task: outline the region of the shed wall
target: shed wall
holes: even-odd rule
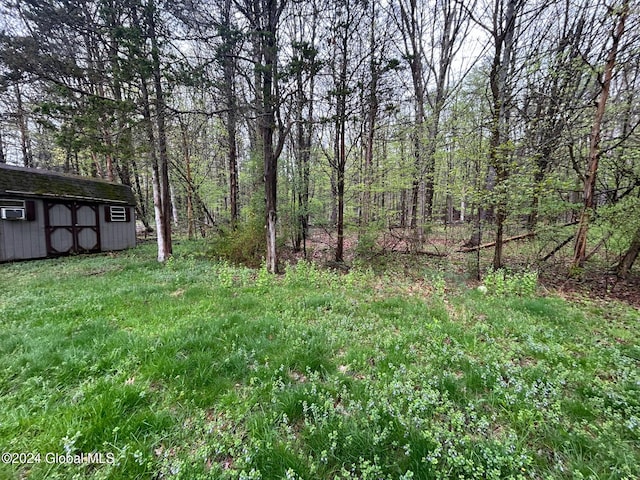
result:
[[[31,221],[13,220],[0,220],[0,261],[9,261],[36,258],[42,258],[47,256],[46,244],[44,232],[44,209],[42,200],[35,200],[35,220]]]
[[[135,214],[133,207],[126,207],[129,211],[130,222],[106,222],[104,207],[99,209],[99,223],[101,235],[101,248],[103,251],[116,250],[121,250],[134,247],[136,243]]]

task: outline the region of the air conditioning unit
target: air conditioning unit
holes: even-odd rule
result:
[[[25,220],[25,208],[3,207],[0,210],[0,218],[6,220]]]

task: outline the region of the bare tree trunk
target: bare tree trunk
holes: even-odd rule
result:
[[[453,172],[454,164],[454,151],[456,138],[458,134],[454,127],[452,134],[452,140],[453,144],[448,148],[447,153],[447,170],[446,181],[449,186],[454,182],[450,178],[451,172]],[[453,196],[450,189],[448,187],[446,197],[446,205],[445,224],[450,225],[454,223],[454,203]]]
[[[337,215],[338,213],[337,224],[337,244],[335,254],[335,262],[344,262],[344,204],[345,184],[344,171],[338,172],[337,185],[337,200],[338,208]]]
[[[490,152],[490,162],[496,170],[496,186],[502,186],[509,176],[510,151],[505,146],[509,139],[509,123],[511,103],[511,88],[508,84],[508,77],[511,66],[514,42],[514,35],[516,28],[516,11],[518,7],[519,0],[508,0],[505,16],[505,28],[502,40],[502,55],[501,59],[499,50],[495,53],[499,63],[495,79],[491,79],[498,82],[494,85],[492,82],[492,90],[494,102],[494,113],[497,117],[494,126],[495,130]],[[502,267],[504,223],[507,216],[507,208],[505,194],[500,191],[496,209],[496,246],[494,252],[493,267],[496,271]]]
[[[336,221],[337,237],[337,241],[335,253],[335,262],[342,262],[344,259],[344,204],[345,182],[346,156],[346,98],[345,94],[338,95],[338,113],[336,116],[336,138],[335,142],[336,168],[336,198],[337,216]],[[346,58],[344,58],[343,72],[340,73],[344,76],[344,83],[340,85],[346,85]]]
[[[344,262],[344,236],[345,176],[347,156],[346,145],[347,104],[348,90],[348,70],[350,31],[352,18],[349,3],[347,7],[345,28],[341,31],[337,50],[339,58],[335,58],[339,67],[334,74],[334,86],[336,90],[335,122],[334,158],[332,164],[332,173],[333,177],[336,207],[336,220],[337,240],[335,254],[335,262]]]
[[[229,186],[229,197],[230,201],[229,205],[232,228],[236,227],[240,216],[239,201],[239,190],[238,169],[236,132],[237,128],[236,113],[234,110],[237,106],[231,106],[227,116],[227,122],[228,160]]]
[[[179,214],[177,202],[177,198],[174,187],[172,183],[170,183],[170,196],[171,204],[172,218],[173,226],[177,229],[179,222]]]
[[[623,278],[627,277],[640,252],[640,227],[635,233],[630,246],[624,256],[619,263],[616,268],[616,272],[619,277]]]
[[[304,173],[305,153],[303,150],[305,141],[305,131],[303,123],[304,94],[302,76],[302,72],[300,68],[296,73],[296,91],[295,114],[296,131],[294,147],[294,153],[296,164],[294,167],[294,179],[292,189],[292,209],[295,215],[293,239],[293,247],[295,252],[299,252],[302,248],[305,225],[305,220],[303,204],[305,197],[303,192],[304,188],[305,177]]]
[[[263,125],[262,132],[264,163],[265,192],[266,206],[266,227],[267,255],[266,259],[268,271],[272,273],[278,273],[276,242],[277,208],[277,160],[274,155],[273,146],[273,133],[274,127]]]
[[[298,217],[298,225],[303,251],[306,257],[306,242],[309,235],[309,223],[310,173],[311,139],[311,133],[313,117],[313,107],[312,102],[309,102],[309,117],[307,120],[308,124],[305,131],[304,125],[300,137],[302,150],[300,153],[300,158],[301,164],[299,165],[300,173],[300,183],[298,203],[298,207],[300,210]],[[313,85],[310,90],[313,92]]]
[[[306,244],[309,233],[310,166],[312,137],[313,130],[315,79],[319,69],[317,60],[316,39],[318,8],[315,1],[311,3],[312,18],[309,31],[305,30],[306,22],[302,13],[305,8],[304,4],[300,4],[300,19],[296,26],[294,50],[295,78],[295,116],[296,132],[294,138],[294,144],[295,170],[293,186],[293,201],[295,218],[293,239],[294,251],[303,251],[307,255]]]
[[[4,150],[4,142],[2,132],[0,129],[0,163],[6,163],[6,158]]]
[[[366,138],[363,169],[364,185],[361,209],[362,207],[361,230],[366,229],[371,220],[372,212],[372,198],[371,198],[373,179],[374,159],[374,148],[375,132],[379,106],[378,91],[379,69],[376,63],[376,57],[375,53],[377,41],[376,35],[375,12],[376,2],[372,2],[371,5],[372,10],[371,17],[369,45],[370,51],[368,96],[366,108]]]
[[[133,184],[134,191],[136,192],[138,200],[136,207],[138,214],[137,218],[142,222],[147,232],[152,231],[149,222],[147,207],[147,196],[145,190],[143,190],[136,161],[131,158],[131,167],[133,174],[134,181]]]
[[[172,255],[171,220],[171,208],[169,182],[168,167],[168,159],[166,129],[165,125],[166,111],[160,66],[159,50],[155,25],[155,6],[152,0],[148,4],[147,16],[149,35],[151,42],[151,51],[153,70],[153,75],[155,94],[155,104],[156,110],[155,115],[158,140],[159,182],[163,236],[157,235],[162,238],[163,245],[161,250],[159,250],[158,261],[166,261]],[[162,250],[163,256],[159,255]]]
[[[284,144],[285,132],[281,131],[278,144],[274,149],[274,133],[276,129],[277,87],[277,59],[278,51],[276,38],[280,16],[285,5],[285,1],[269,0],[260,3],[254,0],[254,4],[248,4],[244,11],[245,15],[252,21],[257,31],[261,63],[259,70],[259,78],[261,97],[259,127],[264,167],[265,197],[266,253],[266,265],[269,272],[278,273],[278,264],[276,238],[277,218],[277,163]]]
[[[362,230],[366,229],[372,218],[372,196],[373,174],[373,166],[374,132],[376,121],[376,113],[372,111],[368,112],[365,152],[363,168],[363,177],[364,182],[362,195],[361,208],[362,215],[361,218],[361,224]]]
[[[141,28],[141,22],[135,7],[132,11],[134,24],[143,32],[151,43],[151,58],[152,74],[155,93],[155,129],[157,129],[157,139],[151,112],[151,102],[146,78],[143,76],[140,81],[144,123],[149,147],[149,154],[152,171],[152,180],[158,251],[157,260],[164,263],[172,254],[171,230],[171,211],[168,172],[168,161],[165,124],[165,107],[162,86],[159,55],[154,16],[156,12],[154,2],[150,0],[145,7],[145,13],[146,31]]]
[[[17,110],[17,117],[20,134],[20,142],[23,160],[23,165],[26,167],[33,167],[33,161],[30,136],[28,129],[26,111],[25,113],[22,97],[22,93],[18,85],[16,83],[15,88]]]
[[[93,170],[92,175],[93,177],[104,178],[104,173],[99,159],[97,154],[96,153],[92,151],[90,155],[92,159]]]
[[[453,59],[458,47],[457,40],[463,27],[468,22],[468,16],[464,14],[464,9],[458,6],[454,0],[440,1],[441,18],[434,22],[434,25],[442,25],[434,28],[441,28],[439,35],[439,55],[437,61],[429,62],[435,77],[436,88],[430,99],[432,107],[431,120],[429,127],[429,140],[425,168],[425,213],[427,221],[431,221],[433,216],[433,208],[435,189],[435,157],[437,149],[438,137],[440,133],[440,122],[446,99],[448,95],[447,91],[448,87],[449,74]],[[436,37],[435,31],[432,37]]]
[[[223,44],[221,50],[224,81],[223,91],[227,103],[226,126],[228,154],[227,158],[229,181],[229,209],[232,228],[236,228],[239,218],[239,190],[237,148],[237,117],[238,113],[237,96],[235,81],[237,62],[235,53],[236,49],[235,40],[231,35],[233,27],[232,23],[231,0],[225,0],[222,15],[223,33],[222,31]]]
[[[297,251],[303,250],[306,257],[306,241],[308,237],[309,220],[310,176],[311,136],[313,113],[313,102],[305,98],[305,94],[303,88],[302,72],[297,72],[297,78],[298,98],[296,104],[296,121],[297,125],[296,140],[296,155],[297,159],[296,172],[296,177],[297,181],[295,187],[297,198],[297,216],[296,220],[294,248]],[[305,119],[303,115],[305,104],[307,104],[308,112],[308,117]],[[310,89],[312,97],[314,86],[313,76],[310,81],[311,85]]]
[[[404,49],[409,62],[411,72],[414,97],[414,128],[412,134],[414,169],[414,176],[411,191],[411,210],[410,227],[418,243],[422,244],[424,233],[420,212],[420,205],[424,203],[424,199],[419,198],[424,191],[424,147],[423,143],[425,116],[425,92],[423,76],[423,60],[424,52],[422,46],[422,25],[419,16],[421,11],[416,0],[409,0],[407,4],[400,2],[400,26],[406,32],[404,36],[405,42]]]
[[[424,205],[424,199],[420,196],[424,191],[424,179],[423,175],[424,163],[423,147],[424,123],[424,101],[422,100],[417,102],[416,109],[416,117],[414,121],[413,143],[414,155],[414,178],[412,182],[411,199],[411,212],[410,227],[413,231],[415,238],[419,245],[422,245],[424,238],[424,227],[422,223],[421,205]]]
[[[330,179],[331,189],[331,203],[330,224],[333,228],[337,226],[338,218],[338,204],[337,200],[338,196],[337,191],[337,183],[335,167],[331,171]],[[338,149],[334,148],[336,155],[337,160],[337,155]],[[337,135],[335,142],[337,145]]]
[[[152,179],[153,201],[154,207],[158,249],[157,258],[158,262],[165,262],[170,254],[166,250],[166,243],[164,237],[165,231],[164,222],[168,222],[168,217],[164,216],[163,212],[158,158],[156,149],[157,147],[151,115],[151,110],[149,102],[148,89],[145,79],[142,79],[141,84],[144,123],[149,147],[149,157],[152,169]]]
[[[276,56],[275,31],[275,21],[270,21],[268,26],[273,26],[264,40],[264,67],[262,91],[263,95],[263,109],[261,122],[262,144],[263,149],[266,210],[266,239],[267,245],[266,260],[268,272],[278,273],[276,237],[277,213],[277,158],[274,153],[273,146],[273,137],[275,126],[273,88],[273,70],[275,66]],[[274,20],[272,9],[268,12],[270,20]]]
[[[187,233],[188,239],[193,239],[195,227],[194,222],[193,195],[193,184],[191,170],[191,157],[186,126],[181,120],[180,124],[183,150],[183,154],[185,166],[186,194],[187,224]]]
[[[193,239],[195,235],[195,227],[193,203],[193,197],[190,186],[188,186],[187,201],[187,235],[188,239]],[[190,177],[190,165],[187,165],[188,174]]]
[[[595,204],[595,193],[596,177],[601,151],[600,147],[602,122],[605,112],[606,105],[609,95],[612,77],[621,38],[624,32],[626,20],[629,14],[629,0],[624,0],[618,15],[618,21],[612,33],[613,40],[612,45],[607,57],[601,89],[597,104],[596,112],[590,135],[589,158],[587,172],[584,179],[583,200],[583,208],[581,212],[574,250],[574,256],[571,268],[573,270],[583,267],[586,259],[587,236],[591,218]]]

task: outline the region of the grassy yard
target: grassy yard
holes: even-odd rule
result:
[[[2,296],[0,300],[0,451],[29,454],[2,456],[0,478],[58,479],[186,479],[335,479],[450,479],[554,478],[640,479],[640,312],[623,304],[571,303],[558,298],[509,294],[484,294],[425,267],[421,282],[389,269],[385,276],[361,269],[338,275],[301,262],[281,276],[209,261],[191,253],[198,248],[184,243],[167,265],[157,265],[150,245],[126,253],[0,265]]]

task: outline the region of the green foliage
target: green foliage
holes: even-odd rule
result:
[[[356,256],[360,259],[370,259],[378,253],[380,252],[380,247],[378,241],[382,232],[383,226],[373,221],[371,224],[362,229],[358,236],[358,239],[355,250]]]
[[[640,476],[640,403],[638,399],[638,311],[621,305],[572,305],[560,299],[512,295],[507,279],[534,276],[492,273],[509,291],[499,298],[468,293],[453,294],[442,273],[423,272],[431,297],[396,275],[384,276],[353,268],[348,274],[333,273],[307,261],[287,266],[281,277],[226,262],[211,262],[198,255],[193,243],[180,243],[169,263],[157,265],[151,244],[126,253],[1,265],[5,294],[0,305],[0,361],[0,450],[5,452],[114,453],[114,463],[84,465],[38,464],[0,464],[0,477],[40,479],[200,479],[297,478],[320,479],[497,479],[568,478],[631,479]]]
[[[495,270],[491,269],[485,274],[484,283],[488,293],[499,296],[506,296],[510,295],[523,296],[531,296],[535,295],[537,287],[538,276],[537,272],[528,270],[521,272],[510,272],[504,269]]]
[[[598,219],[591,232],[590,237],[597,241],[598,237],[602,238],[606,236],[608,239],[607,244],[607,248],[613,251],[614,254],[619,255],[624,253],[628,247],[634,234],[640,227],[640,197],[634,196],[629,196],[612,205],[605,206],[598,209]]]
[[[266,250],[266,242],[263,218],[251,213],[247,219],[241,222],[236,226],[235,230],[229,227],[225,227],[221,228],[217,236],[211,241],[210,248],[210,257],[217,258],[223,259],[235,264],[241,264],[255,267],[260,265]]]
[[[289,264],[286,267],[283,281],[284,285],[294,287],[306,287],[314,289],[321,289],[329,286],[334,278],[334,276],[330,271],[321,269],[314,263],[302,260],[293,265]]]

